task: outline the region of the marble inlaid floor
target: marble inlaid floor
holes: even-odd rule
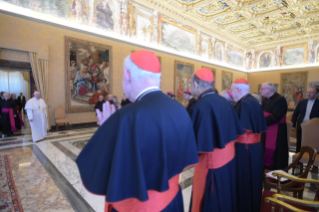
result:
[[[89,128],[49,133],[47,138],[37,143],[33,143],[28,124],[21,132],[15,134],[19,136],[0,139],[0,155],[5,154],[9,155],[11,161],[13,176],[17,186],[18,191],[24,211],[86,211],[104,211],[104,197],[94,195],[90,193],[83,187],[75,161],[77,157],[97,128]],[[182,173],[179,181],[182,191],[184,202],[184,210],[188,211],[192,189],[192,183],[194,168],[192,167],[187,169]],[[315,193],[309,189],[311,185],[306,185],[307,187],[304,194],[304,198],[313,200]],[[318,179],[318,174],[313,175],[309,174],[309,178],[313,178]]]

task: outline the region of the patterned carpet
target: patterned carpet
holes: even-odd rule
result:
[[[23,212],[23,209],[21,205],[13,178],[9,158],[7,155],[0,155],[0,211],[5,212]]]

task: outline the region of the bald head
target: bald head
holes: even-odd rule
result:
[[[317,89],[314,87],[310,87],[307,91],[307,98],[311,100],[315,99],[317,95]]]

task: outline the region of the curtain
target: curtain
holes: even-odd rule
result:
[[[10,92],[10,95],[14,93],[18,97],[20,94],[21,91],[25,96],[27,100],[28,99],[30,98],[30,83],[24,79],[23,73],[20,71],[13,71],[1,70],[0,73],[0,91]],[[30,72],[25,73],[30,75]]]
[[[32,69],[32,73],[35,81],[35,83],[41,95],[41,97],[45,102],[48,105],[48,60],[46,60],[38,59],[38,54],[33,52],[29,52],[30,61]],[[48,130],[51,128],[49,118],[48,107],[47,108],[47,116]]]
[[[2,71],[0,71],[0,91],[3,92],[9,92],[9,87],[8,76],[8,72]]]
[[[10,94],[14,93],[18,97],[20,94],[21,91],[25,96],[27,100],[29,99],[30,95],[30,86],[28,81],[24,80],[23,74],[22,73],[18,71],[13,71],[15,72],[9,72],[9,90]]]

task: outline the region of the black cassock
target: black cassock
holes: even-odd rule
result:
[[[98,109],[101,111],[103,111],[103,103],[104,105],[105,101],[98,101],[95,106],[94,108],[95,110]]]
[[[18,113],[17,114],[15,118],[14,117],[15,121],[15,125],[18,130],[22,129],[21,128],[21,123],[20,118]],[[18,110],[21,114],[22,104],[20,100],[20,102],[16,99],[17,100],[12,100],[15,101],[16,105],[16,111],[18,112]]]
[[[263,99],[262,106],[268,129],[267,133],[262,133],[262,141],[264,148],[264,164],[266,169],[272,170],[283,169],[288,166],[288,161],[289,155],[288,150],[287,129],[286,120],[286,116],[288,108],[287,102],[285,98],[277,93],[275,93],[272,97]]]
[[[259,211],[262,197],[262,191],[264,171],[263,162],[263,147],[261,141],[261,133],[267,131],[267,126],[262,108],[257,100],[249,94],[244,97],[233,106],[238,116],[242,126],[245,132],[245,136],[240,138],[236,144],[237,173],[238,187],[237,195],[238,199],[238,212],[252,212]],[[239,141],[243,139],[243,143]]]
[[[191,98],[193,99],[190,99],[188,104],[186,108],[187,111],[190,115],[191,113],[191,112],[197,100],[195,98]]]
[[[77,158],[76,162],[78,166],[83,183],[88,190],[93,193],[106,196],[106,202],[113,204],[126,199],[135,198],[142,202],[149,200],[148,191],[151,190],[161,192],[169,190],[168,181],[182,172],[185,167],[192,165],[198,162],[195,139],[190,118],[186,111],[181,104],[176,101],[171,99],[160,91],[154,91],[142,94],[133,104],[130,104],[117,111],[106,120],[93,136]],[[163,211],[168,212],[175,212],[183,211],[182,195],[180,187],[179,191],[175,197]],[[117,210],[113,208],[112,212]]]
[[[3,112],[3,110],[12,109],[13,109],[13,115],[16,115],[17,113],[16,109],[16,105],[15,101],[14,101],[10,99],[7,100],[3,99],[4,100],[0,100],[0,110],[1,122],[2,134],[8,135],[12,135],[11,134],[12,131],[16,131],[16,129],[12,129],[12,122],[11,124],[10,120],[10,116],[8,112]],[[16,124],[14,123],[13,123],[14,126]],[[14,121],[14,118],[13,119]]]

